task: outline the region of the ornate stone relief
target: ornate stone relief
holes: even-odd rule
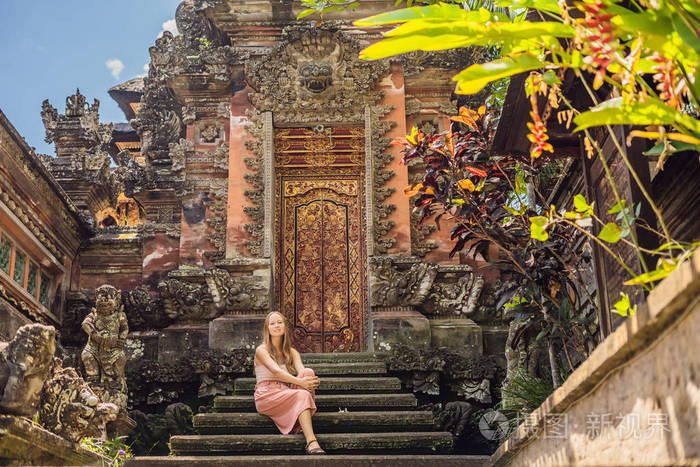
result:
[[[223,122],[217,121],[204,121],[195,123],[195,139],[199,145],[214,145],[224,140],[224,126]]]
[[[296,124],[317,122],[330,123],[360,122],[364,120],[364,106],[377,104],[382,94],[374,89],[376,82],[389,73],[388,61],[365,61],[359,59],[360,46],[356,40],[341,32],[337,24],[326,22],[314,28],[303,22],[285,27],[279,44],[259,60],[251,60],[246,63],[246,75],[248,82],[256,91],[250,95],[250,100],[258,111],[272,111],[276,125],[288,123]]]
[[[232,276],[227,272],[221,269],[214,268],[206,272],[205,277],[215,308],[226,314],[247,314],[254,313],[261,314],[266,312],[269,304],[268,289],[260,281],[260,276]]]
[[[253,202],[253,206],[244,206],[244,211],[253,222],[244,224],[244,228],[251,238],[243,243],[253,257],[259,257],[263,256],[264,220],[265,207],[264,202],[264,166],[263,162],[264,142],[265,137],[273,138],[271,134],[266,136],[263,123],[263,115],[256,111],[252,111],[247,114],[252,123],[246,128],[253,138],[246,141],[246,147],[255,155],[244,159],[245,164],[251,172],[243,175],[247,182],[251,185],[252,189],[246,190],[244,194]]]
[[[19,328],[9,343],[0,343],[0,412],[32,417],[39,407],[41,389],[50,372],[55,350],[55,331],[54,327],[37,324],[28,324]]]
[[[175,279],[169,279],[158,284],[158,291],[160,295],[166,315],[171,319],[178,323],[195,323],[206,322],[219,316],[222,313],[213,306],[213,300],[206,284],[195,284]]]
[[[484,283],[483,276],[474,274],[468,265],[438,265],[434,263],[421,261],[418,257],[388,256],[376,256],[371,259],[370,276],[371,306],[384,308],[391,307],[413,307],[428,315],[443,317],[462,317],[475,312]]]
[[[190,140],[181,137],[178,143],[169,143],[170,157],[172,162],[171,169],[172,173],[178,173],[185,169],[187,159],[187,155],[194,152],[194,143]]]
[[[437,265],[433,263],[427,263],[386,256],[376,256],[371,258],[370,275],[371,307],[395,307],[418,306],[422,304],[431,288],[437,272]],[[397,263],[402,265],[397,268]],[[410,265],[406,270],[405,265]]]
[[[78,374],[75,369],[71,367],[63,368],[61,362],[58,358],[54,358],[53,367],[50,378],[44,382],[39,413],[39,421],[44,428],[76,443],[85,437],[104,438],[106,434],[106,423],[116,420],[120,408],[114,403],[101,401],[99,396]]]
[[[392,110],[391,106],[381,105],[376,105],[371,108],[370,114],[371,142],[370,150],[372,159],[373,175],[372,197],[373,205],[373,218],[374,254],[386,254],[395,243],[395,239],[385,237],[394,225],[393,221],[385,220],[396,208],[395,204],[383,203],[396,189],[384,186],[394,175],[393,171],[384,168],[393,160],[394,155],[384,152],[391,144],[391,139],[384,136],[396,123],[380,119]]]

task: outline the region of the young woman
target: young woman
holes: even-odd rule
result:
[[[266,317],[263,330],[264,342],[256,349],[254,365],[257,382],[254,395],[257,412],[269,416],[274,422],[282,434],[297,433],[301,429],[306,439],[306,454],[325,454],[315,437],[312,426],[311,417],[316,411],[314,392],[319,384],[319,379],[311,369],[303,366],[299,352],[292,348],[285,318],[279,312],[271,312]]]

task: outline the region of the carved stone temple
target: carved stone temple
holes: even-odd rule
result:
[[[249,348],[260,343],[262,322],[267,311],[280,310],[292,324],[295,345],[303,352],[348,352],[382,350],[399,341],[421,346],[468,346],[476,354],[502,354],[506,330],[489,316],[484,277],[465,258],[450,258],[449,226],[438,231],[431,225],[418,226],[403,188],[420,178],[423,167],[399,165],[399,148],[390,142],[413,128],[444,130],[460,105],[479,106],[484,96],[455,96],[451,77],[466,66],[485,59],[481,49],[464,49],[435,53],[418,52],[378,61],[359,60],[359,51],[379,38],[384,29],[355,27],[352,20],[393,8],[394,1],[363,1],[359,8],[329,15],[321,22],[295,21],[301,5],[284,1],[184,0],[175,13],[179,34],[164,33],[150,49],[149,73],[109,89],[130,123],[100,123],[99,104],[77,91],[62,105],[45,101],[41,110],[47,141],[55,143],[56,157],[35,155],[3,116],[0,191],[0,246],[0,307],[8,339],[20,325],[33,320],[59,328],[62,345],[83,348],[87,338],[80,327],[94,305],[96,288],[106,283],[120,290],[131,342],[137,342],[144,357],[170,362],[191,349]]]

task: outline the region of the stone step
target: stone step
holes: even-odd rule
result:
[[[317,438],[324,449],[330,454],[361,453],[394,453],[413,454],[426,453],[445,454],[453,451],[453,438],[449,432],[408,432],[398,433],[391,433],[346,433],[318,434]],[[191,435],[171,436],[170,441],[171,454],[179,455],[267,454],[303,454],[305,444],[303,435],[258,434],[260,435]]]
[[[399,379],[395,377],[322,377],[317,392],[323,393],[334,392],[338,393],[359,391],[364,392],[392,392],[401,390],[401,383]],[[237,394],[253,393],[256,382],[255,378],[239,378],[235,380],[234,388]]]
[[[348,362],[346,363],[320,363],[308,364],[307,366],[313,369],[316,375],[321,376],[350,376],[373,375],[383,375],[387,373],[387,368],[385,362]]]
[[[151,457],[135,457],[126,460],[126,467],[225,467],[229,466],[276,467],[320,467],[324,466],[345,467],[388,467],[392,466],[417,467],[485,467],[489,465],[490,456],[454,455],[340,455],[312,456],[299,455],[295,456],[281,456],[261,455],[259,456],[173,456]]]
[[[356,352],[352,353],[308,353],[300,354],[304,365],[312,366],[312,364],[323,363],[346,363],[369,362],[379,362],[384,360],[379,359],[375,353],[369,352]]]
[[[434,419],[431,411],[393,411],[391,412],[334,412],[318,413],[314,415],[313,420],[314,431],[318,433],[359,432],[392,432],[415,431],[430,431],[434,429]],[[255,413],[206,413],[195,415],[193,422],[195,430],[201,434],[254,434],[279,433],[277,428],[269,417]]]
[[[317,394],[314,399],[319,412],[328,411],[337,411],[341,409],[358,410],[403,410],[417,407],[417,398],[412,394],[397,393],[393,394]],[[256,410],[253,395],[235,395],[233,396],[217,396],[214,400],[214,409],[218,412],[252,412]]]

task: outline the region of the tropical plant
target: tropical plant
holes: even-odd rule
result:
[[[501,57],[484,64],[475,64],[456,74],[457,93],[474,94],[494,81],[529,71],[526,90],[532,106],[529,138],[531,142],[530,156],[533,161],[553,151],[545,124],[552,111],[569,123],[576,124],[575,132],[581,132],[588,156],[602,156],[602,150],[588,130],[598,125],[606,131],[655,217],[658,229],[638,221],[637,226],[650,230],[658,237],[659,248],[648,250],[640,246],[633,226],[638,219],[638,208],[622,199],[605,157],[599,157],[614,194],[615,204],[604,208],[618,219],[605,223],[594,215],[589,203],[580,195],[572,211],[545,210],[541,215],[529,217],[532,238],[546,241],[557,227],[565,225],[587,236],[615,258],[630,274],[629,285],[640,284],[650,290],[652,283],[666,276],[694,252],[698,245],[674,241],[657,205],[631,164],[613,125],[632,125],[644,127],[630,132],[627,144],[634,138],[653,139],[657,144],[645,155],[658,156],[658,168],[662,169],[667,156],[683,151],[700,149],[700,122],[698,118],[700,83],[697,79],[697,67],[700,60],[700,4],[693,0],[644,0],[621,3],[613,0],[588,0],[571,3],[561,0],[497,0],[496,6],[527,10],[526,20],[513,20],[512,16],[482,8],[472,12],[463,4],[439,3],[387,12],[355,22],[357,26],[399,25],[382,40],[362,50],[362,58],[377,59],[417,50],[436,50],[472,46],[500,47]],[[560,85],[567,70],[576,75],[593,103],[593,107],[578,109],[561,92]],[[637,275],[608,244],[627,242],[636,252],[643,271]],[[615,309],[622,314],[635,311],[623,294]],[[654,268],[647,266],[645,253],[658,261]],[[596,224],[601,229],[595,236],[591,227]],[[540,111],[543,99],[546,103],[544,112]]]
[[[410,196],[420,223],[433,218],[439,228],[442,219],[446,216],[457,225],[451,230],[451,238],[455,241],[450,256],[464,250],[465,255],[487,259],[489,248],[497,247],[498,257],[490,261],[491,266],[500,269],[504,280],[499,291],[500,298],[497,309],[505,305],[509,315],[525,318],[512,345],[517,345],[519,337],[532,335],[546,343],[549,350],[553,383],[557,387],[561,382],[556,354],[563,351],[570,371],[574,368],[566,342],[581,342],[584,331],[580,290],[586,290],[575,266],[582,260],[574,248],[576,236],[580,235],[572,226],[562,224],[552,229],[552,236],[545,241],[534,240],[531,235],[531,218],[537,217],[543,203],[536,177],[539,167],[547,163],[546,158],[531,159],[526,155],[492,155],[490,149],[497,120],[483,107],[475,111],[462,107],[458,116],[452,117],[453,124],[447,132],[425,134],[414,128],[406,138],[394,142],[403,146],[401,162],[405,165],[417,160],[425,165],[425,175],[420,183],[406,187],[405,194]],[[578,353],[585,353],[585,348],[577,348]]]

